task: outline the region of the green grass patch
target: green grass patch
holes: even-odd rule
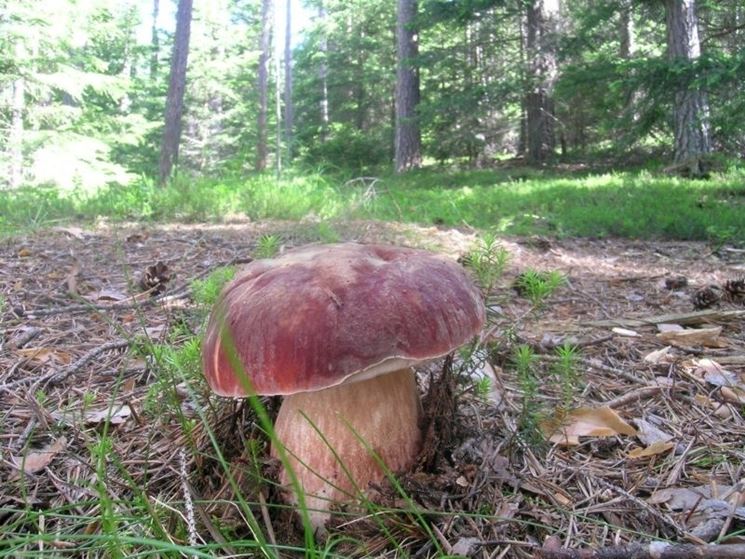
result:
[[[165,189],[143,179],[128,186],[111,185],[91,194],[78,191],[64,193],[52,188],[28,188],[0,193],[0,233],[7,234],[63,222],[94,222],[101,217],[112,221],[141,220],[157,222],[180,221],[221,221],[241,214],[252,219],[371,219],[451,226],[468,225],[500,234],[648,238],[707,240],[719,243],[745,239],[745,171],[735,168],[706,180],[687,180],[652,174],[646,171],[569,175],[565,173],[518,168],[497,170],[459,171],[427,169],[400,176],[382,176],[371,189],[361,181],[347,183],[344,176],[288,173],[280,181],[269,175],[224,179],[190,179],[179,177]],[[324,237],[334,237],[333,231],[326,231]]]

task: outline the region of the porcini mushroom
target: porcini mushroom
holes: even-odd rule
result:
[[[471,338],[483,327],[484,308],[480,293],[458,263],[426,251],[388,246],[345,243],[303,247],[271,260],[253,261],[224,289],[211,315],[203,346],[204,371],[210,387],[221,396],[244,397],[252,394],[285,396],[274,426],[276,437],[287,450],[288,461],[305,493],[305,502],[317,527],[325,523],[332,502],[352,502],[369,483],[385,477],[376,454],[393,473],[411,467],[419,450],[421,406],[412,366],[445,355]],[[283,468],[279,480],[286,485],[291,477]],[[235,370],[236,358],[243,370]]]

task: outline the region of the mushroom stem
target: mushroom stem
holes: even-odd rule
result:
[[[372,453],[377,454],[391,472],[402,471],[412,465],[420,448],[421,435],[419,424],[421,406],[413,370],[403,369],[362,381],[346,383],[312,393],[308,392],[287,396],[282,403],[274,428],[278,439],[287,450],[288,460],[305,494],[305,503],[315,528],[321,527],[329,517],[328,509],[335,502],[353,502],[367,489],[369,482],[380,482],[385,474]],[[291,491],[289,474],[282,468],[279,481]],[[277,457],[276,448],[272,448],[272,456]],[[291,500],[296,503],[298,497],[293,494]]]

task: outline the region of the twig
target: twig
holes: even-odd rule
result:
[[[674,323],[684,325],[699,324],[716,320],[726,320],[739,318],[745,316],[745,310],[705,310],[693,312],[659,315],[633,319],[626,319],[622,318],[607,320],[587,322],[586,325],[600,327],[612,327],[616,326],[627,327],[638,327],[648,325],[654,325],[664,323]]]
[[[649,386],[636,389],[603,403],[603,405],[613,408],[620,407],[630,403],[634,403],[642,399],[654,396],[662,390],[662,386],[656,385],[658,386]]]
[[[33,383],[37,386],[47,386],[57,384],[61,382],[84,367],[97,356],[107,351],[125,348],[131,344],[131,340],[119,340],[104,344],[93,349],[69,365],[61,371],[53,371],[45,375],[38,379],[31,377],[22,378],[12,382],[0,385],[0,390],[10,391],[16,387]]]
[[[664,542],[654,542],[643,544],[631,544],[624,546],[609,547],[594,549],[577,549],[553,548],[553,544],[549,545],[547,541],[543,548],[538,550],[538,557],[545,559],[742,559],[745,555],[745,545],[741,544],[725,545],[709,545],[675,544]]]
[[[197,534],[193,503],[188,481],[188,477],[186,463],[186,453],[182,447],[179,451],[179,471],[181,480],[182,490],[184,500],[185,516],[187,521],[188,535],[188,542],[191,547],[197,547]]]
[[[60,314],[90,311],[125,310],[153,305],[159,303],[186,297],[190,291],[190,283],[211,273],[216,268],[252,262],[253,258],[243,257],[237,257],[227,261],[217,263],[189,279],[189,282],[172,291],[154,297],[142,299],[136,299],[140,294],[127,300],[104,305],[98,305],[93,302],[59,307],[31,310],[26,313],[29,318],[35,318]]]
[[[672,528],[676,536],[680,537],[684,535],[685,531],[668,515],[659,511],[643,500],[636,497],[627,491],[599,477],[591,478],[608,489],[621,495],[637,505],[648,513],[656,518],[671,528]]]

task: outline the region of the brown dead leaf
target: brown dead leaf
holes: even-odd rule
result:
[[[718,348],[727,347],[727,343],[720,338],[722,327],[715,327],[666,331],[657,334],[657,338],[667,343],[679,346],[696,346],[713,347]]]
[[[671,357],[669,354],[672,346],[666,346],[658,350],[653,351],[647,354],[643,359],[646,362],[654,364],[667,363],[671,362]]]
[[[579,408],[570,412],[564,417],[561,425],[557,426],[554,421],[542,422],[541,427],[545,436],[553,443],[564,445],[579,445],[579,437],[585,436],[592,437],[609,437],[621,434],[634,436],[638,433],[632,426],[627,423],[613,410],[606,406],[596,408]]]
[[[713,415],[721,419],[728,419],[732,417],[732,411],[728,405],[716,401],[703,394],[698,394],[693,398],[698,404],[712,409]]]
[[[114,409],[91,410],[85,413],[84,419],[85,425],[96,425],[107,421],[112,425],[119,425],[125,422],[132,414],[131,408],[127,405],[122,405],[120,408]]]
[[[17,253],[18,257],[22,258],[26,258],[31,256],[32,255],[32,251],[28,248],[27,247],[23,247]]]
[[[728,402],[736,404],[745,404],[745,391],[742,387],[736,386],[731,387],[723,386],[721,390],[722,397]]]
[[[65,449],[67,445],[67,441],[65,437],[61,437],[43,449],[36,451],[29,452],[25,457],[16,457],[13,459],[17,468],[21,469],[26,473],[35,473],[44,469],[54,458],[54,457]]]
[[[66,365],[70,363],[72,359],[72,355],[66,351],[53,347],[39,346],[41,347],[24,348],[16,350],[18,354],[32,362],[40,364],[54,363],[55,364]]]
[[[629,452],[628,457],[634,459],[649,457],[665,453],[675,447],[675,443],[669,442],[658,441],[644,448],[636,447]]]

